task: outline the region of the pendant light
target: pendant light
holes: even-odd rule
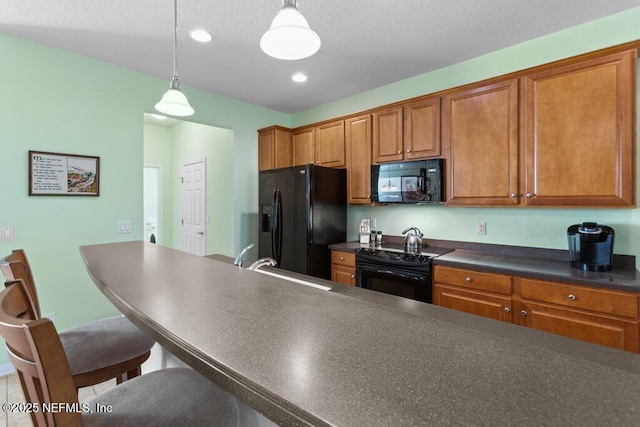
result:
[[[174,0],[174,23],[173,58],[173,77],[170,84],[170,88],[164,95],[160,101],[154,106],[157,110],[163,113],[175,116],[189,116],[194,114],[194,110],[189,103],[186,97],[180,90],[180,84],[178,80],[177,65],[177,0]]]
[[[262,37],[260,41],[260,48],[268,55],[278,59],[289,60],[295,60],[305,58],[311,56],[319,50],[321,43],[319,36],[310,28],[308,23],[297,8],[297,0],[283,0],[283,5],[281,9],[273,20],[270,28]]]

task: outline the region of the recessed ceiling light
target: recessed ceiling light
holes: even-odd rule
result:
[[[154,113],[150,114],[153,118],[160,120],[166,120],[167,118],[166,116],[158,114],[152,114]]]
[[[292,76],[292,80],[296,82],[303,82],[307,81],[307,77],[305,74],[301,73],[297,73]]]
[[[210,41],[212,40],[212,36],[206,31],[202,29],[194,29],[196,30],[191,30],[189,34],[194,40],[205,43]]]

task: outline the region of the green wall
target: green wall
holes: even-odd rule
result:
[[[41,300],[43,314],[55,313],[57,327],[62,328],[117,313],[88,277],[78,249],[81,245],[142,239],[143,112],[150,112],[168,87],[168,81],[28,41],[0,34],[0,54],[3,64],[0,75],[5,84],[0,88],[0,173],[0,226],[15,226],[15,242],[0,243],[0,253],[5,254],[16,248],[25,248],[31,261]],[[196,112],[189,120],[230,130],[233,134],[232,170],[234,199],[227,201],[233,208],[232,242],[225,242],[225,251],[254,242],[257,235],[257,129],[274,124],[290,126],[290,116],[218,95],[187,87],[183,88]],[[101,184],[99,197],[76,197],[28,196],[28,150],[35,150],[100,156]],[[117,220],[132,220],[132,234],[116,234]],[[5,354],[0,353],[0,364],[8,363]]]
[[[55,313],[58,328],[118,313],[89,279],[78,251],[80,245],[142,239],[143,112],[150,112],[167,88],[168,81],[28,41],[0,34],[1,78],[0,101],[0,226],[15,226],[15,242],[0,243],[0,253],[4,254],[15,248],[24,248],[30,256],[40,295],[43,313]],[[189,121],[232,131],[233,223],[232,242],[226,242],[223,251],[236,250],[257,239],[257,129],[274,124],[293,127],[359,111],[615,44],[640,39],[640,7],[632,10],[370,91],[290,116],[221,96],[187,87],[182,88],[197,112]],[[446,208],[420,207],[349,208],[350,238],[355,238],[356,225],[361,216],[378,217],[379,226],[385,233],[398,234],[406,225],[420,226],[428,237],[560,248],[565,247],[564,232],[567,225],[587,219],[608,223],[616,229],[616,248],[619,253],[638,254],[638,210],[562,210]],[[36,150],[101,156],[101,180],[100,197],[28,197],[27,192],[27,151]],[[132,234],[116,235],[117,220],[132,220]],[[475,235],[475,221],[487,221],[488,235],[481,237]],[[172,213],[165,212],[165,220],[175,221]],[[0,364],[7,363],[7,357],[1,354]],[[256,249],[249,255],[255,259]]]
[[[356,241],[360,218],[376,218],[378,227],[386,234],[399,235],[408,226],[417,226],[429,238],[563,249],[567,249],[566,230],[569,225],[586,221],[597,221],[611,226],[616,230],[615,252],[640,256],[640,215],[638,209],[600,209],[596,210],[512,208],[451,208],[428,206],[382,206],[378,207],[350,207],[348,211],[348,238]],[[294,127],[353,113],[418,96],[497,76],[610,46],[640,39],[640,7],[575,27],[450,66],[327,104],[293,115],[291,120]],[[487,222],[487,234],[482,236],[476,234],[476,222]]]

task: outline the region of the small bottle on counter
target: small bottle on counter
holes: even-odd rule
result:
[[[376,245],[381,245],[382,241],[382,231],[378,230],[376,233],[375,239]]]

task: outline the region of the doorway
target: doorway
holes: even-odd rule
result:
[[[153,243],[162,244],[163,237],[160,233],[162,226],[162,171],[161,166],[155,165],[145,165],[143,177],[144,195],[143,218],[144,240]]]

